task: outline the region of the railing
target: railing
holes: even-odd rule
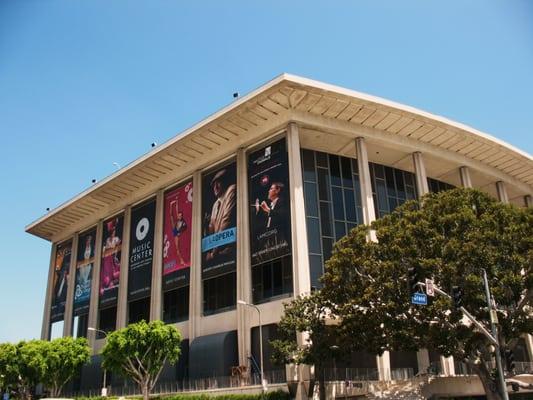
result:
[[[161,395],[182,392],[211,390],[215,389],[232,388],[261,385],[260,374],[256,373],[246,377],[230,376],[209,377],[200,379],[187,379],[171,381],[158,382],[152,391],[153,395]],[[132,396],[141,394],[138,385],[131,382],[126,382],[122,385],[108,386],[108,395],[113,396]],[[283,370],[264,371],[264,379],[270,384],[280,384],[286,382],[286,373],[284,368]],[[86,390],[65,393],[66,397],[99,396],[101,392],[101,388]]]
[[[523,374],[527,373],[529,374],[533,373],[533,362],[524,362],[519,361],[515,362],[514,361],[515,367],[513,375],[516,374]],[[465,363],[456,361],[454,364],[455,368],[455,375],[476,375],[472,368]],[[488,361],[486,363],[489,370],[496,368],[496,365],[494,361]]]
[[[379,380],[379,374],[377,368],[325,368],[324,373],[325,381],[360,381],[375,380]]]
[[[380,376],[378,368],[328,368],[324,370],[324,376],[326,381],[380,381]],[[410,379],[415,376],[413,368],[397,368],[393,369],[386,369],[382,371],[382,377],[389,378],[393,380],[405,380]]]
[[[533,372],[533,362],[515,362],[515,371],[514,369],[515,374],[532,374]]]

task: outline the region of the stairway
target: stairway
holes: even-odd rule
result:
[[[421,389],[427,382],[427,377],[419,377],[408,380],[384,382],[373,382],[369,384],[369,392],[366,396],[367,399],[409,400],[425,400],[426,398],[422,393]]]

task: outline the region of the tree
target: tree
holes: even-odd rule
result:
[[[450,294],[454,285],[462,289],[462,305],[490,331],[490,322],[482,279],[482,269],[486,269],[492,294],[498,307],[499,339],[503,349],[513,349],[521,334],[533,332],[532,308],[533,288],[533,210],[503,204],[476,190],[456,189],[424,196],[421,202],[411,201],[399,207],[391,214],[372,223],[371,228],[376,231],[377,242],[367,241],[369,226],[358,226],[336,244],[336,250],[326,266],[323,282],[322,297],[333,306],[332,311],[342,322],[338,331],[353,348],[363,346],[369,351],[379,354],[386,350],[415,350],[423,347],[436,349],[445,356],[453,355],[455,359],[466,363],[480,378],[488,399],[500,399],[494,372],[487,362],[492,359],[493,348],[485,336],[464,320],[461,311],[454,307],[451,300],[441,296],[435,297],[428,306],[418,306],[410,304],[409,269],[414,267],[420,281],[431,277],[437,286]],[[357,342],[350,339],[350,335],[355,335]]]
[[[143,396],[144,400],[148,400],[149,395],[159,377],[165,363],[176,364],[180,354],[181,333],[171,325],[166,325],[161,321],[155,321],[148,323],[140,321],[108,335],[106,344],[102,352],[103,360],[103,367],[133,380],[138,384]]]
[[[87,340],[83,338],[62,337],[51,341],[40,341],[45,365],[45,371],[42,377],[42,382],[50,391],[50,395],[55,398],[60,397],[62,391],[66,383],[79,373],[82,366],[90,361],[90,350]]]
[[[337,334],[332,326],[327,324],[330,313],[330,307],[327,301],[322,297],[320,292],[314,292],[308,296],[301,296],[289,303],[284,303],[284,313],[278,326],[279,331],[282,338],[271,342],[274,350],[273,358],[276,363],[282,365],[292,363],[314,365],[315,369],[315,375],[319,383],[320,400],[326,400],[324,368],[326,363],[331,360],[332,354],[335,350]],[[301,339],[299,344],[296,336],[296,332],[300,333]]]
[[[17,346],[10,343],[0,343],[0,392],[7,391],[16,390],[18,383],[19,371]]]
[[[10,391],[15,392],[21,399],[31,399],[35,387],[41,380],[44,375],[46,368],[44,361],[43,350],[43,346],[44,342],[37,340],[27,341],[29,342],[22,341],[17,344],[4,343],[0,345],[0,387],[9,392]]]

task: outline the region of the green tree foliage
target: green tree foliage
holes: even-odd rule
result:
[[[54,340],[50,342],[40,340],[22,341],[17,344],[4,343],[0,345],[0,387],[13,392],[23,399],[30,399],[36,385],[41,382],[50,389],[52,397],[58,397],[63,387],[79,370],[82,365],[89,361],[89,349],[86,339],[75,339],[68,337]]]
[[[145,400],[147,400],[150,393],[157,381],[165,363],[175,364],[179,358],[181,338],[180,332],[171,325],[166,325],[161,321],[155,321],[148,323],[140,321],[108,335],[107,342],[102,352],[104,367],[136,382],[139,386]]]
[[[90,349],[85,338],[62,337],[49,342],[41,342],[43,345],[44,361],[46,370],[42,378],[42,382],[50,391],[51,397],[59,397],[66,383],[79,373],[83,365],[88,363],[90,359]]]
[[[0,391],[10,391],[18,389],[18,378],[20,374],[19,370],[18,355],[18,350],[16,345],[9,343],[0,343]]]
[[[415,267],[421,279],[432,278],[437,286],[450,294],[452,286],[460,286],[464,292],[463,305],[490,331],[490,324],[482,278],[482,269],[486,269],[491,290],[498,308],[500,339],[503,348],[514,348],[521,334],[533,332],[532,308],[533,290],[533,210],[503,204],[476,190],[455,189],[425,196],[421,203],[414,201],[406,203],[389,215],[374,222],[371,227],[376,231],[378,242],[368,242],[368,226],[359,226],[338,242],[334,254],[327,263],[321,294],[342,322],[337,332],[343,336],[348,350],[362,347],[379,355],[386,350],[414,350],[425,347],[435,349],[445,356],[453,355],[457,360],[465,362],[480,378],[489,399],[498,399],[494,374],[485,361],[492,358],[490,343],[482,334],[463,320],[461,312],[455,309],[449,299],[438,296],[427,306],[411,305],[407,278],[408,267]]]

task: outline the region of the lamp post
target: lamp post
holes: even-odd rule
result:
[[[259,322],[259,326],[260,356],[260,371],[261,383],[263,392],[267,390],[265,379],[264,381],[263,360],[263,346],[262,333],[261,314],[260,309],[255,305],[242,300],[237,300],[238,304],[254,308],[258,313]]]
[[[101,390],[101,395],[102,397],[106,397],[107,395],[107,371],[104,367],[103,386]],[[89,331],[98,332],[102,333],[107,339],[107,332],[106,332],[102,330],[91,327],[88,327],[87,330]]]

